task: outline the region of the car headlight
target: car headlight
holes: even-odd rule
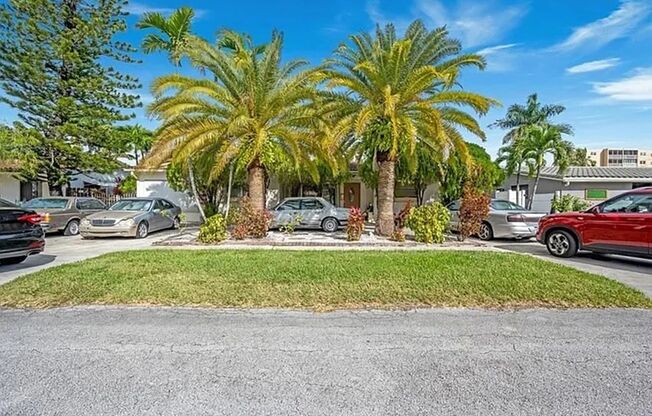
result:
[[[131,226],[135,224],[135,222],[133,218],[127,218],[119,221],[118,224],[122,225]]]
[[[91,221],[89,219],[85,218],[81,220],[81,225],[87,226],[91,224]]]

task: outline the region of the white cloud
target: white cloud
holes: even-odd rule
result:
[[[607,59],[591,61],[580,64],[567,68],[566,72],[573,74],[592,72],[606,69],[611,68],[619,64],[620,60],[619,58],[611,58]]]
[[[494,55],[497,53],[507,50],[519,45],[520,44],[513,43],[511,44],[498,45],[494,46],[485,48],[480,50],[476,52],[477,54],[485,56]]]
[[[151,6],[146,4],[135,2],[129,2],[124,8],[123,10],[131,15],[141,16],[147,13],[160,13],[166,15],[173,13],[176,9],[172,8]],[[203,16],[207,13],[207,10],[201,9],[194,9],[195,17],[199,18]]]
[[[637,28],[650,13],[652,8],[649,2],[636,0],[622,0],[619,8],[606,17],[592,22],[580,27],[575,28],[570,36],[565,40],[551,49],[561,51],[568,51],[583,47],[590,47],[595,48],[606,44],[614,40],[627,36]]]
[[[378,0],[368,0],[367,5],[367,14],[374,23],[394,23],[398,30],[403,30],[414,20],[418,18],[423,20],[430,27],[438,27],[446,25],[452,36],[460,39],[464,47],[474,47],[498,41],[510,30],[516,26],[527,12],[525,6],[515,6],[501,7],[494,1],[486,1],[482,3],[472,3],[467,0],[459,0],[454,8],[448,9],[438,0],[414,0],[413,7],[408,15],[388,17],[380,10]]]
[[[652,102],[652,68],[643,68],[637,70],[634,75],[622,79],[617,81],[607,82],[598,82],[593,84],[593,91],[602,96],[614,101],[625,102]]]

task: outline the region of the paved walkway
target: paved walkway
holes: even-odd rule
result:
[[[94,415],[492,415],[645,415],[652,409],[652,310],[533,310],[505,312],[456,309],[391,312],[339,312],[324,314],[272,311],[226,311],[199,309],[82,308],[33,311],[0,310],[0,415]]]

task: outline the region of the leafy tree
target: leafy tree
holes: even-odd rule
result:
[[[588,156],[588,152],[586,148],[573,148],[569,155],[569,166],[595,166],[595,161],[591,160]]]
[[[522,141],[523,139],[524,154],[525,158],[531,160],[530,176],[534,176],[535,180],[531,195],[528,201],[528,209],[532,209],[532,204],[538,188],[541,170],[546,164],[546,156],[550,154],[553,158],[553,164],[559,167],[560,171],[564,170],[568,167],[569,159],[569,154],[572,149],[572,144],[562,138],[562,133],[556,126],[535,125],[527,128],[523,133]]]
[[[159,33],[151,33],[146,35],[142,43],[142,47],[146,54],[158,51],[163,51],[169,53],[169,58],[175,65],[180,66],[184,49],[187,45],[188,37],[191,31],[191,23],[194,16],[194,10],[188,7],[182,7],[174,11],[168,18],[158,12],[150,12],[145,14],[141,20],[137,23],[137,27],[141,29],[154,29]]]
[[[499,149],[498,157],[496,163],[500,165],[504,163],[504,173],[509,176],[516,175],[516,203],[521,204],[520,198],[521,194],[520,190],[521,178],[523,175],[522,168],[525,166],[529,166],[529,161],[525,158],[524,140],[517,140],[516,141]]]
[[[151,149],[154,138],[153,133],[149,130],[138,124],[135,125],[121,126],[117,128],[119,132],[122,136],[124,141],[125,152],[129,158],[133,158],[136,164],[140,162],[148,151]]]
[[[27,129],[19,125],[13,127],[5,126],[0,126],[0,171],[5,170],[15,172],[18,177],[28,180],[32,179],[36,179],[41,169],[42,163],[35,149],[40,142],[40,136],[34,129]]]
[[[504,180],[504,174],[498,165],[492,161],[490,156],[485,149],[478,145],[471,143],[467,143],[469,153],[469,157],[465,159],[462,155],[454,153],[446,160],[439,163],[439,192],[441,201],[445,205],[462,197],[465,185],[472,184],[474,189],[485,193],[489,193]]]
[[[43,172],[47,174],[51,192],[59,193],[71,174],[81,171],[109,171],[117,167],[122,146],[113,124],[134,116],[123,111],[139,106],[138,96],[128,92],[139,87],[136,79],[120,72],[108,62],[127,63],[134,62],[130,56],[133,50],[127,43],[115,40],[115,36],[127,29],[122,8],[126,2],[122,0],[87,1],[77,0],[9,0],[0,6],[0,84],[5,93],[0,99],[18,111],[18,116],[24,124],[39,131],[40,144],[35,148],[42,163]]]
[[[320,73],[320,77],[329,89],[323,111],[338,122],[331,131],[333,143],[340,143],[342,147],[354,150],[359,156],[373,154],[378,165],[378,196],[377,233],[390,236],[394,227],[393,209],[396,165],[401,153],[413,158],[418,147],[425,146],[436,150],[457,149],[464,155],[466,151],[460,128],[484,139],[484,133],[473,116],[463,111],[459,107],[468,107],[478,114],[485,114],[495,101],[477,94],[461,90],[459,86],[459,76],[462,68],[469,66],[484,68],[485,62],[481,56],[461,53],[461,44],[457,41],[449,38],[445,28],[428,31],[420,20],[411,24],[402,38],[398,37],[394,26],[390,24],[376,30],[375,36],[365,33],[351,36],[349,42],[341,45]],[[333,146],[340,151],[340,146]]]
[[[284,160],[291,160],[297,168],[304,166],[316,177],[317,171],[310,159],[312,145],[309,112],[309,105],[316,95],[311,78],[313,71],[303,69],[307,62],[296,60],[281,65],[283,38],[280,33],[274,32],[270,43],[256,47],[248,36],[230,31],[222,31],[217,46],[197,37],[189,36],[184,53],[195,67],[212,74],[212,78],[197,78],[175,74],[158,78],[152,85],[156,100],[150,107],[150,112],[164,121],[157,134],[157,140],[148,159],[150,165],[160,164],[171,157],[177,163],[204,152],[213,156],[209,180],[218,177],[232,163],[247,173],[248,191],[254,207],[261,210],[265,208],[266,179],[270,168]]]
[[[439,181],[441,175],[440,171],[442,162],[440,156],[430,148],[424,146],[420,146],[416,149],[414,157],[410,158],[406,155],[398,159],[396,168],[398,181],[402,183],[412,185],[415,191],[416,197],[416,205],[421,206],[424,202],[424,195],[428,186]]]

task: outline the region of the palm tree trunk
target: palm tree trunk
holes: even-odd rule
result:
[[[262,211],[266,209],[265,180],[265,168],[257,159],[249,165],[247,178],[248,186],[248,194],[251,200],[253,207],[257,210]]]
[[[392,234],[394,226],[394,214],[393,210],[395,179],[395,160],[390,159],[386,153],[379,153],[378,156],[378,209],[377,216],[376,233],[380,235],[387,236]]]
[[[206,222],[207,219],[200,200],[197,192],[194,174],[193,166],[193,162],[190,157],[187,162],[188,163],[189,177],[191,186],[191,190],[196,204],[200,213],[203,222]]]
[[[229,169],[229,173],[227,189],[226,207],[225,210],[225,216],[227,219],[229,214],[230,208],[230,202],[232,189],[233,169],[233,161],[230,165]]]
[[[541,166],[537,166],[537,168],[535,180],[531,196],[528,202],[528,210],[531,210],[532,208],[533,201],[536,194],[539,182],[540,176]]]
[[[516,204],[519,205],[520,205],[520,189],[521,169],[521,164],[519,164],[518,170],[516,178]]]

